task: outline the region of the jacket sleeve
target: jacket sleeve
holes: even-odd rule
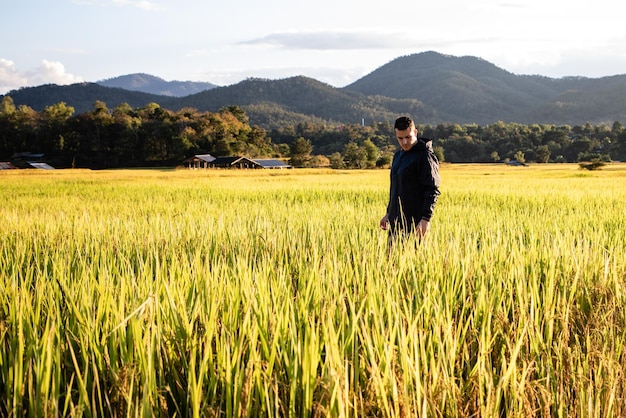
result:
[[[392,208],[391,209],[392,204],[392,200],[394,197],[394,188],[398,186],[394,184],[393,173],[393,169],[395,162],[396,164],[397,153],[395,153],[392,159],[392,162],[391,167],[389,171],[389,199],[386,210],[386,215],[389,215]]]
[[[423,163],[421,166],[420,180],[423,186],[423,197],[422,218],[429,221],[433,215],[438,198],[440,194],[439,185],[440,187],[439,163],[437,158],[433,152],[430,151],[426,153]]]

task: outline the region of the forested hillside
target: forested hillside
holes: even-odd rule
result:
[[[561,125],[606,124],[626,121],[626,74],[594,79],[578,77],[556,79],[535,75],[516,75],[501,69],[486,61],[475,57],[454,57],[431,52],[426,52],[397,58],[344,88],[337,88],[310,78],[299,76],[279,80],[249,79],[233,85],[214,88],[182,97],[155,95],[86,83],[67,86],[41,86],[9,92],[16,105],[26,105],[38,111],[49,105],[64,102],[80,113],[91,111],[96,101],[103,101],[110,109],[126,102],[133,107],[141,107],[153,102],[172,111],[190,107],[200,111],[214,112],[224,107],[237,106],[245,110],[252,124],[268,130],[303,123],[351,124],[390,121],[397,115],[407,113],[422,123],[473,123],[484,125],[500,121],[529,124],[535,123]]]
[[[370,168],[387,167],[397,147],[392,124],[386,121],[361,124],[300,123],[267,131],[250,123],[244,110],[234,105],[215,112],[201,112],[189,107],[173,112],[154,103],[136,109],[124,103],[110,110],[104,102],[96,102],[92,111],[78,114],[64,102],[45,107],[40,113],[24,105],[16,106],[8,95],[0,103],[0,160],[23,166],[32,154],[43,155],[44,161],[56,167],[102,168],[182,165],[185,159],[196,154],[210,154],[214,156],[242,155],[253,158],[263,157],[286,158],[296,167]],[[564,162],[626,160],[626,130],[621,123],[594,125],[559,126],[543,124],[523,124],[498,122],[483,126],[475,124],[419,124],[420,135],[434,139],[435,152],[441,161],[456,162],[493,162],[515,160],[519,162]]]
[[[344,88],[367,95],[384,95],[396,98],[419,98],[425,106],[440,112],[435,123],[440,121],[485,124],[500,121],[508,121],[522,123],[573,124],[596,123],[609,123],[626,120],[626,75],[620,75],[593,79],[581,77],[568,77],[557,79],[534,75],[515,75],[477,57],[454,57],[431,52],[427,52],[398,58]]]
[[[626,160],[626,134],[621,121],[626,121],[626,75],[593,79],[574,77],[560,79],[512,74],[476,57],[454,57],[428,52],[398,58],[344,88],[337,88],[310,78],[299,76],[278,80],[248,79],[231,86],[217,87],[183,97],[156,95],[87,83],[64,86],[48,85],[17,90],[3,96],[0,111],[0,160],[11,160],[14,155],[26,152],[43,153],[48,161],[60,167],[77,166],[93,168],[156,165],[177,165],[193,154],[268,156],[288,159],[296,166],[329,166],[339,168],[366,168],[387,166],[396,147],[392,123],[399,114],[409,114],[419,123],[421,134],[434,140],[435,151],[442,161],[457,162],[509,161],[558,162]]]
[[[76,113],[84,113],[93,110],[95,103],[100,102],[112,108],[124,103],[134,108],[146,106],[150,103],[161,103],[167,101],[169,97],[110,87],[105,87],[95,83],[79,83],[66,86],[50,84],[34,87],[27,87],[11,92],[1,97],[10,97],[16,106],[25,105],[36,111],[43,111],[46,107],[63,102],[72,107]]]
[[[386,97],[368,96],[358,93],[336,88],[307,77],[298,76],[280,80],[249,79],[228,87],[220,87],[175,100],[168,101],[168,105],[174,108],[191,107],[204,111],[215,111],[226,106],[236,104],[248,112],[252,122],[266,128],[286,126],[296,123],[323,120],[333,124],[358,123],[364,119],[369,122],[391,120],[400,112],[425,115],[433,112],[426,109],[422,103],[415,99],[397,99]],[[281,116],[290,113],[295,116],[289,121],[282,121]],[[261,119],[267,115],[273,118],[264,123]]]

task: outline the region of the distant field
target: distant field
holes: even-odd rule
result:
[[[110,170],[0,171],[0,416],[230,416],[525,417],[531,416],[604,417],[626,416],[626,164],[612,164],[599,171],[581,171],[577,165],[443,165],[442,192],[429,236],[417,248],[410,243],[386,256],[386,234],[377,228],[388,198],[388,170],[348,171]]]

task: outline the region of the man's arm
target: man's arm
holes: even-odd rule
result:
[[[429,222],[433,214],[440,192],[439,188],[440,182],[439,167],[439,163],[434,153],[428,152],[423,165],[422,166],[421,181],[424,189],[423,202],[423,206],[421,212],[423,221]]]

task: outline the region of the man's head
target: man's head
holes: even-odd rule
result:
[[[397,118],[394,125],[396,137],[399,143],[402,150],[407,151],[417,142],[418,132],[412,119],[407,116]]]

